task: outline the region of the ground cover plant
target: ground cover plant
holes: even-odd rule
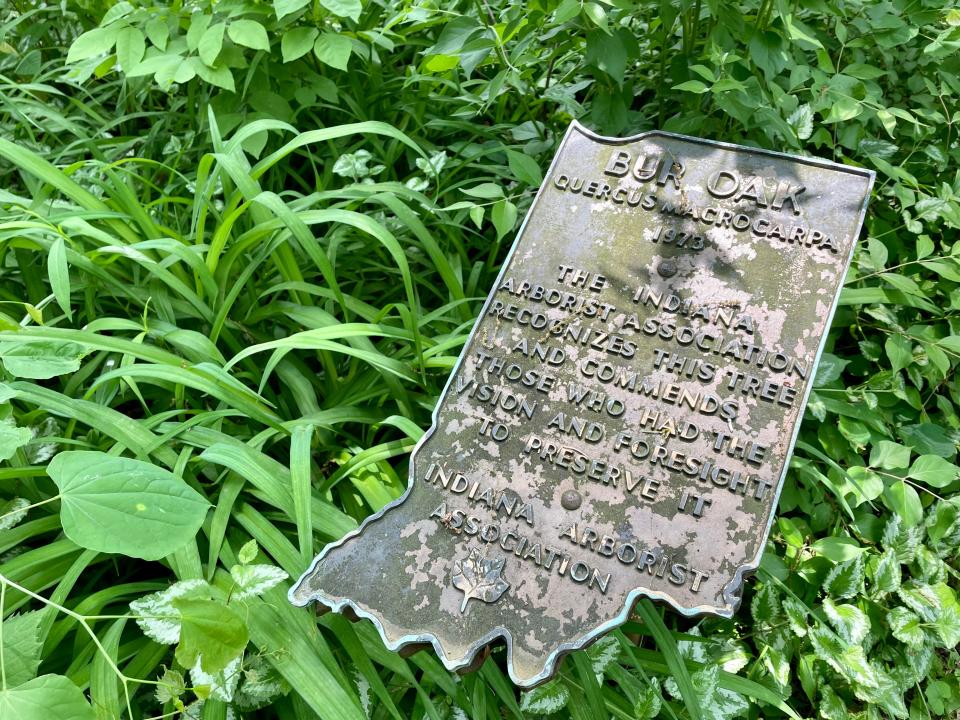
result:
[[[960,8],[930,1],[788,3],[784,0],[649,2],[340,0],[71,2],[55,7],[15,0],[0,9],[0,717],[7,718],[482,718],[948,718],[960,710],[960,605],[958,599],[960,384],[960,172]],[[318,549],[403,492],[407,462],[563,130],[572,116],[609,135],[661,128],[726,141],[811,154],[876,170],[879,179],[800,435],[763,565],[736,618],[689,621],[642,601],[633,622],[565,662],[557,679],[529,693],[515,692],[503,672],[502,648],[471,676],[449,674],[429,651],[404,658],[385,650],[370,625],[290,607],[284,592]]]

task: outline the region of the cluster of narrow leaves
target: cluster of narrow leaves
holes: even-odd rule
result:
[[[356,0],[161,3],[98,1],[5,10],[0,22],[0,427],[0,718],[268,718],[349,720],[412,717],[737,718],[947,718],[960,709],[958,600],[960,361],[960,148],[960,11],[931,1],[806,6],[767,1],[619,3],[572,0],[415,3]],[[627,626],[566,660],[557,679],[521,695],[506,680],[502,647],[472,676],[452,676],[429,651],[405,659],[385,650],[371,624],[292,608],[284,592],[323,544],[340,537],[404,490],[408,461],[561,133],[572,116],[608,134],[662,128],[723,140],[813,153],[878,171],[877,189],[815,385],[761,571],[733,620],[685,620],[641,600]],[[495,571],[478,560],[463,572],[465,610],[499,590]]]

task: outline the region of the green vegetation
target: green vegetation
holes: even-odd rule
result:
[[[958,480],[960,320],[960,9],[929,0],[599,2],[572,0],[234,0],[179,2],[81,0],[62,8],[14,0],[0,9],[0,655],[0,718],[17,720],[147,718],[512,718],[549,713],[570,718],[947,718],[960,709],[960,564],[960,484]],[[566,661],[558,679],[530,693],[516,693],[504,674],[502,648],[474,675],[447,674],[431,651],[403,658],[384,649],[371,625],[290,607],[284,591],[317,550],[403,491],[408,459],[564,128],[572,116],[609,135],[661,128],[727,141],[812,154],[877,170],[875,194],[808,410],[763,565],[735,619],[688,621],[642,601],[635,622]]]

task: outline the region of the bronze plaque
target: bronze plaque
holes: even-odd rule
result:
[[[449,670],[467,667],[485,645],[501,637],[507,643],[510,675],[516,684],[528,687],[551,677],[559,657],[625,621],[639,595],[666,602],[681,614],[732,616],[740,601],[744,577],[758,567],[817,362],[863,219],[874,176],[869,170],[654,131],[625,139],[599,137],[575,122],[565,136],[434,413],[433,426],[413,451],[407,494],[321,553],[289,595],[296,605],[316,601],[373,620],[389,648],[430,641]]]

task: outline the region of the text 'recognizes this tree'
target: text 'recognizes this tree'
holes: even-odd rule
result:
[[[71,2],[60,8],[13,0],[0,10],[0,712],[4,720],[177,717],[382,718],[514,717],[631,718],[942,718],[960,710],[960,563],[960,483],[958,479],[960,320],[960,8],[939,2],[556,2],[340,0]],[[561,134],[573,116],[603,134],[628,134],[654,128],[818,156],[877,170],[875,196],[818,375],[763,566],[734,619],[687,621],[641,601],[635,621],[566,661],[558,678],[528,693],[516,693],[503,673],[501,649],[476,674],[451,676],[429,652],[403,658],[384,649],[371,625],[290,607],[284,592],[318,549],[403,492],[408,451],[419,437]]]

